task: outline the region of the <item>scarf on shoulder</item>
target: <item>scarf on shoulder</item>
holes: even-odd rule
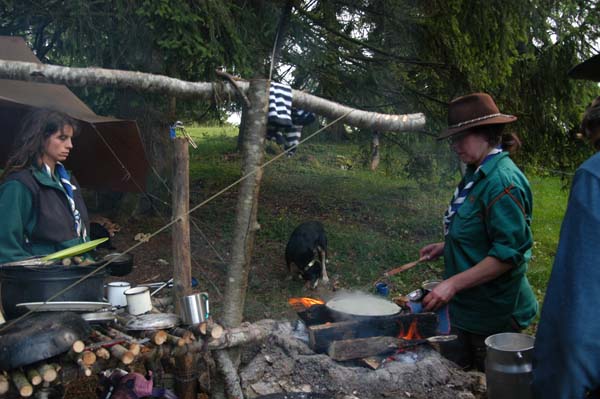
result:
[[[444,236],[448,234],[451,221],[457,211],[464,202],[479,177],[478,173],[483,165],[492,158],[502,152],[501,146],[492,149],[477,168],[468,182],[466,182],[463,178],[455,190],[451,201],[444,214],[443,220],[444,228]]]
[[[85,241],[87,236],[87,232],[84,224],[81,219],[81,215],[76,206],[73,192],[77,189],[76,186],[71,183],[69,174],[63,164],[58,161],[55,166],[55,170],[60,180],[60,182],[64,189],[74,220],[75,226],[74,226],[78,236]],[[52,178],[52,173],[50,167],[44,163],[44,168],[47,174]]]

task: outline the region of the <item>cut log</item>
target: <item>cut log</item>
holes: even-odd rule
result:
[[[361,362],[368,366],[370,368],[374,370],[377,370],[381,365],[383,358],[384,357],[376,356],[372,356],[361,359]]]
[[[52,382],[57,379],[58,374],[57,370],[54,365],[44,363],[44,364],[39,365],[37,369],[39,374],[42,376],[43,381],[48,382]]]
[[[132,363],[136,356],[130,351],[121,345],[119,344],[115,344],[110,347],[110,352],[112,356],[120,360],[123,364],[127,365]],[[93,329],[92,336],[103,341],[110,341],[110,338],[100,332]]]
[[[234,347],[264,340],[269,335],[277,328],[278,322],[274,320],[265,319],[252,324],[246,324],[239,327],[223,330],[223,334],[217,339],[210,339],[206,345],[202,340],[187,345],[188,351],[195,352],[205,351],[206,349],[213,350]]]
[[[170,344],[179,347],[183,347],[185,344],[186,346],[186,341],[184,338],[180,337],[170,334],[167,335],[167,340]]]
[[[108,350],[108,349],[101,347],[96,350],[95,353],[97,357],[98,358],[106,360],[110,359],[110,353]]]
[[[193,333],[189,330],[184,328],[180,328],[176,327],[171,330],[171,334],[182,338],[187,342],[185,343],[191,343],[191,342],[196,340],[196,339]]]
[[[7,393],[10,387],[8,378],[6,374],[2,373],[0,373],[0,395],[3,395]]]
[[[155,345],[159,345],[159,346],[163,344],[167,341],[168,335],[167,331],[161,330],[157,330],[159,331],[150,332],[150,331],[142,333],[143,336],[149,338]]]
[[[379,336],[377,337],[373,337],[353,339],[333,341],[329,346],[328,351],[328,355],[333,359],[339,361],[343,361],[361,358],[383,354],[395,350],[399,347],[399,339],[395,337],[385,336]]]
[[[138,339],[132,336],[121,330],[114,328],[110,327],[106,327],[105,330],[108,336],[109,336],[115,339],[119,338],[123,338],[128,341],[131,342],[138,342]]]
[[[223,335],[224,329],[222,326],[216,323],[215,322],[210,333],[211,337],[214,339],[218,339]]]
[[[71,349],[72,351],[76,353],[80,353],[84,351],[85,347],[85,343],[81,340],[77,340],[72,344]]]
[[[27,377],[28,379],[33,386],[36,386],[42,383],[43,380],[41,376],[38,371],[34,368],[30,368],[26,371]]]
[[[93,365],[96,361],[96,355],[94,352],[90,351],[86,351],[82,352],[78,361],[78,365],[80,363],[84,365],[89,366]]]
[[[128,349],[134,356],[138,356],[140,354],[142,347],[143,346],[136,342],[133,342],[128,345]]]
[[[13,370],[11,373],[11,379],[13,383],[22,397],[30,397],[33,393],[33,388],[25,376],[21,371],[17,370]]]
[[[433,336],[437,334],[437,315],[434,313],[421,313],[417,314],[399,315],[356,321],[345,321],[312,326],[308,326],[309,340],[309,345],[316,353],[325,353],[332,342],[339,340],[371,337],[376,336],[389,336],[396,337],[409,330],[412,323],[417,323],[417,332],[419,336],[424,337]]]

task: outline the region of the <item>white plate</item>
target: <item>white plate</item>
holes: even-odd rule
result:
[[[54,302],[36,302],[20,303],[15,306],[18,307],[25,307],[30,310],[35,311],[72,311],[91,312],[106,308],[110,308],[111,304],[108,302],[98,302],[76,301],[58,301]]]

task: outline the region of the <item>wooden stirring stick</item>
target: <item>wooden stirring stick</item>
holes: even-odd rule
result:
[[[390,270],[384,273],[384,276],[391,276],[400,273],[413,267],[420,263],[429,259],[427,256],[424,256],[415,261],[410,262],[401,266]]]

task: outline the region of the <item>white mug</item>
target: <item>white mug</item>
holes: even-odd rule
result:
[[[112,306],[119,307],[124,307],[127,305],[127,301],[124,292],[131,287],[130,283],[126,282],[116,281],[118,282],[111,282],[107,284],[107,295],[108,301]]]
[[[127,301],[128,313],[135,315],[140,315],[148,312],[152,309],[152,305],[151,300],[150,291],[149,287],[145,286],[137,286],[139,287],[130,288],[124,292]]]

